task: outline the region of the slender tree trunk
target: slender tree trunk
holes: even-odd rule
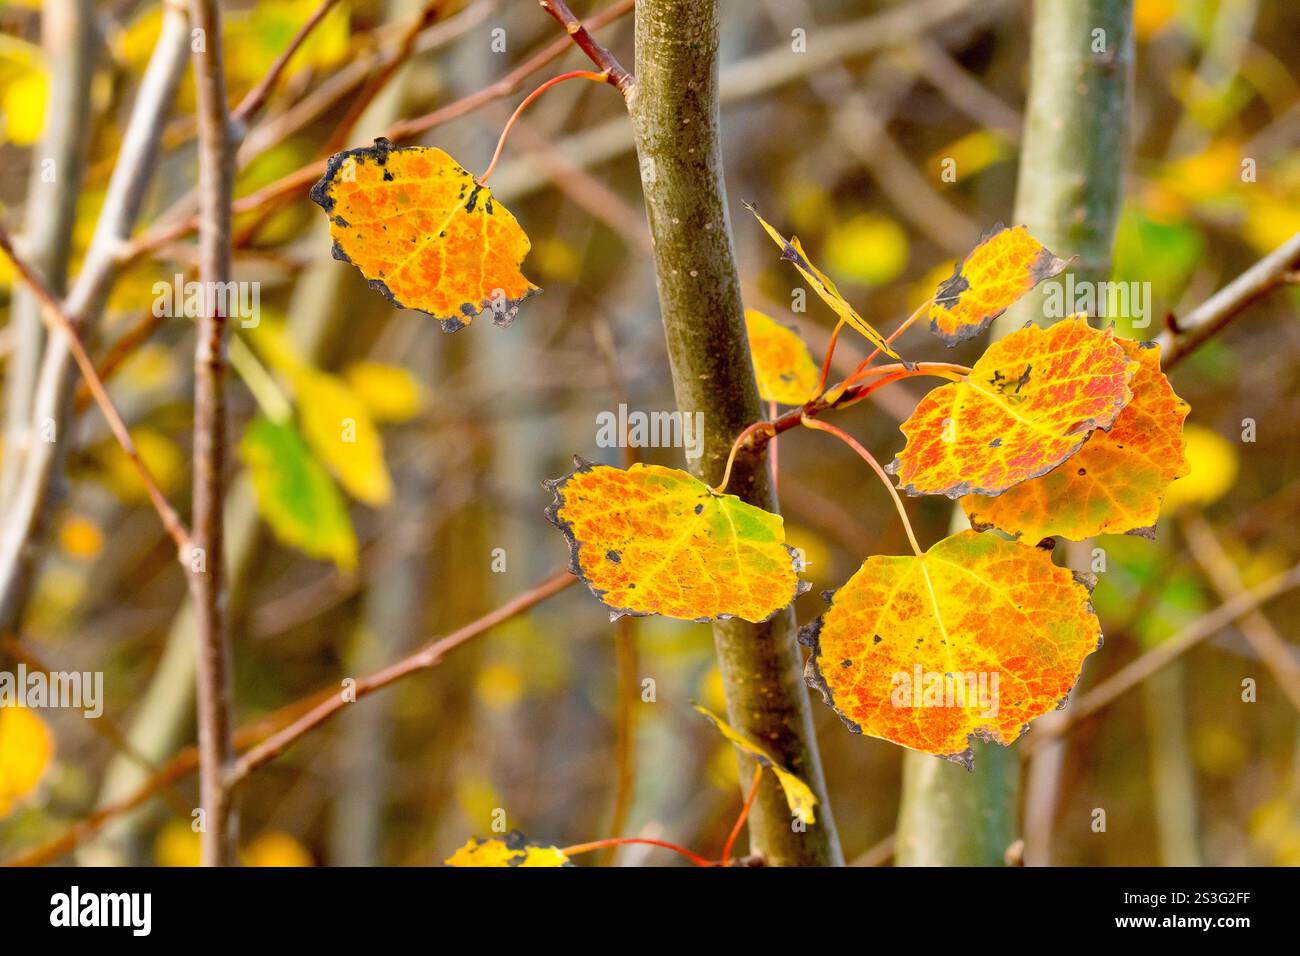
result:
[[[1075,279],[1096,280],[1106,278],[1121,201],[1129,119],[1129,95],[1132,67],[1132,0],[1035,0],[1028,100],[1014,218],[1059,256],[1077,256]],[[903,802],[900,811],[897,860],[900,865],[1001,865],[1017,831],[1019,760],[1015,749],[976,743],[974,772],[969,774],[956,765],[936,766],[936,759],[910,751],[905,757]],[[1041,286],[995,323],[992,337],[1000,337],[1030,321],[1045,323]]]
[[[733,440],[745,426],[763,417],[750,359],[723,180],[719,138],[718,64],[719,24],[717,0],[639,0],[635,12],[636,85],[629,101],[655,253],[657,283],[677,402],[682,413],[704,413],[704,455],[691,466],[708,482],[719,481]],[[770,865],[839,865],[843,861],[827,796],[795,636],[792,608],[757,626],[735,619],[715,624],[714,635],[731,725],[766,747],[818,794],[817,823],[804,827],[794,822],[775,777],[766,774],[749,819],[750,847]],[[755,506],[776,510],[765,454],[739,457],[728,490]],[[747,756],[741,758],[741,779],[748,782],[754,766]]]

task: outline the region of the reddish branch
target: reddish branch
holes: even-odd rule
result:
[[[629,96],[634,85],[634,78],[605,47],[595,40],[587,28],[571,11],[564,0],[539,0],[540,6],[563,26],[570,38],[606,76],[608,82],[616,87],[625,98]]]
[[[29,289],[39,306],[40,314],[52,332],[64,337],[93,399],[104,415],[114,436],[141,479],[151,503],[157,512],[167,533],[175,541],[181,561],[188,560],[191,546],[190,533],[160,488],[135,446],[128,429],[112,401],[70,318],[44,281],[14,249],[8,232],[0,225],[0,248],[11,262],[17,275]]]

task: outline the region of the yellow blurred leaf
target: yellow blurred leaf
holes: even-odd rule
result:
[[[567,856],[556,847],[529,842],[520,831],[514,831],[502,838],[472,838],[445,861],[446,865],[457,867],[555,867],[571,865]]]
[[[201,862],[201,834],[193,830],[190,823],[181,819],[174,819],[165,823],[156,834],[153,846],[153,857],[155,865],[162,867],[198,867]]]
[[[10,814],[17,805],[35,791],[52,760],[55,744],[53,736],[44,721],[32,710],[23,706],[15,706],[8,703],[0,708],[0,819]]]
[[[824,243],[826,262],[831,272],[850,281],[869,286],[883,285],[897,278],[907,266],[909,254],[907,235],[904,229],[893,219],[877,213],[861,213],[831,226]]]
[[[961,180],[974,176],[993,165],[1014,156],[1014,150],[1004,134],[992,129],[982,128],[971,131],[937,151],[927,162],[927,169],[933,179],[947,185],[951,183],[942,176],[945,169],[945,161],[953,161],[957,178]]]
[[[398,423],[410,420],[423,410],[427,401],[427,389],[411,372],[401,366],[369,361],[360,361],[349,364],[343,371],[345,381],[369,411],[374,421],[380,423]]]
[[[17,76],[6,80],[0,108],[4,115],[4,139],[18,146],[30,146],[39,141],[43,130],[47,95],[47,78],[43,69],[33,68],[22,72]]]
[[[392,495],[392,483],[384,457],[382,440],[369,412],[358,396],[337,376],[316,370],[300,369],[293,377],[297,408],[304,437],[345,489],[356,499],[373,506],[387,505]]]
[[[281,868],[308,867],[314,866],[314,860],[310,853],[298,840],[286,833],[274,830],[264,830],[245,847],[240,855],[244,866]]]
[[[524,687],[523,677],[518,668],[510,664],[502,662],[493,662],[484,666],[479,670],[476,681],[476,692],[483,704],[491,710],[498,712],[509,711],[522,698]]]
[[[1164,509],[1171,513],[1185,506],[1205,506],[1223,496],[1234,484],[1238,469],[1238,453],[1230,442],[1208,428],[1195,424],[1187,424],[1184,429],[1187,461],[1190,467],[1189,473],[1171,484],[1165,494]]]
[[[104,535],[98,525],[90,519],[82,515],[72,514],[65,517],[60,524],[58,533],[61,549],[75,559],[82,561],[92,561],[101,553],[104,542]]]

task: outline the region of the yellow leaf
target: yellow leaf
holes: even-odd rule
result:
[[[84,516],[73,514],[64,518],[59,525],[59,541],[62,548],[69,556],[81,561],[93,561],[102,551],[104,540],[103,532],[95,522]]]
[[[762,622],[789,605],[806,586],[798,579],[795,554],[785,543],[782,518],[741,501],[738,497],[719,493],[684,471],[656,465],[637,464],[626,470],[578,460],[575,472],[547,483],[556,496],[546,515],[570,541],[571,571],[583,579],[594,595],[619,614],[656,614],[699,622],[736,617],[752,622]]]
[[[819,382],[820,372],[808,351],[807,347],[795,331],[777,322],[758,310],[746,309],[745,316],[748,336],[755,373],[760,395],[764,401],[790,405],[802,405],[815,396]]]
[[[1088,588],[1073,577],[1070,570],[1054,565],[1048,552],[994,535],[967,530],[939,541],[922,556],[871,556],[834,596],[822,617],[801,631],[800,641],[812,648],[805,676],[853,731],[971,765],[970,737],[976,736],[1007,746],[1020,736],[1028,722],[1058,707],[1077,680],[1085,658],[1100,646],[1100,625],[1090,605]]]
[[[1176,395],[1160,368],[1160,350],[1158,345],[1117,338],[1128,357],[1139,364],[1130,386],[1134,396],[1108,431],[1094,430],[1077,453],[1045,475],[1017,484],[995,497],[968,495],[961,500],[972,526],[981,530],[991,526],[1033,542],[1055,534],[1077,541],[1099,534],[1133,533],[1152,538],[1163,498],[1171,482],[1188,473],[1181,428],[1190,408]]]
[[[951,161],[959,178],[963,180],[977,175],[989,167],[1014,155],[1014,151],[1006,136],[997,130],[982,128],[967,133],[937,151],[927,162],[927,170],[934,179],[946,185],[952,185],[952,177],[944,179],[945,161]]]
[[[908,442],[887,470],[898,476],[900,488],[912,495],[941,494],[955,499],[967,494],[996,495],[1019,482],[1047,473],[1079,450],[1093,428],[1109,428],[1132,395],[1128,383],[1136,369],[1111,332],[1091,329],[1082,313],[1044,329],[1031,325],[995,342],[977,362],[965,380],[936,388],[924,397],[900,428]]]
[[[497,325],[509,325],[523,300],[539,291],[519,270],[530,247],[529,240],[513,216],[471,174],[440,149],[419,147],[396,148],[381,138],[373,146],[341,152],[331,158],[326,174],[314,187],[310,196],[329,216],[334,258],[353,263],[378,291],[400,308],[420,310],[438,319],[446,332],[456,331],[489,312]]]
[[[1190,506],[1202,507],[1216,501],[1230,490],[1235,483],[1238,471],[1238,452],[1231,443],[1213,431],[1200,425],[1186,425],[1184,435],[1189,472],[1169,487],[1165,497],[1165,509],[1171,512]]]
[[[996,318],[1040,282],[1059,274],[1068,264],[1037,241],[1023,225],[1007,229],[999,223],[988,233],[935,291],[929,314],[931,330],[951,347],[980,333]]]
[[[289,834],[275,830],[264,830],[244,848],[241,854],[243,865],[251,867],[289,868],[314,867],[314,861],[309,851],[297,840]]]
[[[479,698],[488,709],[498,713],[508,711],[516,705],[523,695],[524,685],[523,677],[517,667],[503,662],[491,662],[482,667],[477,674],[476,691]]]
[[[48,83],[44,70],[38,67],[23,71],[6,82],[0,106],[4,114],[4,138],[18,146],[31,146],[39,141],[44,127]]]
[[[55,744],[53,736],[44,721],[31,709],[18,705],[0,706],[0,820],[9,815],[21,801],[27,798],[35,791],[52,760]]]
[[[767,750],[747,739],[719,717],[699,704],[694,704],[695,709],[704,716],[730,741],[743,751],[751,755],[765,768],[774,772],[783,790],[791,813],[807,824],[815,823],[815,807],[817,799],[810,787],[794,774],[779,765]]]
[[[832,225],[825,239],[825,251],[828,268],[835,274],[862,285],[875,286],[883,285],[896,279],[907,266],[909,255],[908,239],[905,230],[893,219],[877,213],[861,213]]]
[[[258,509],[278,539],[312,557],[332,559],[341,569],[352,569],[356,564],[357,544],[350,517],[342,497],[326,471],[314,458],[292,425],[277,423],[259,417],[250,423],[239,446],[240,455],[249,470],[249,476],[257,497]]]
[[[456,867],[548,867],[571,866],[567,856],[556,847],[531,842],[520,832],[516,830],[502,838],[472,838],[445,861],[446,865]]]
[[[842,320],[867,338],[881,352],[901,361],[901,357],[891,348],[882,335],[864,320],[843,297],[830,279],[813,265],[806,255],[797,237],[787,240],[759,215],[755,207],[747,203],[746,207],[752,213],[769,236],[782,250],[782,258],[790,261],[823,300]]]
[[[374,421],[378,423],[400,423],[412,419],[424,409],[427,401],[427,389],[413,374],[400,366],[368,361],[350,363],[343,371],[344,380],[366,407]]]
[[[176,818],[165,823],[156,834],[153,846],[153,856],[155,865],[162,867],[198,867],[201,863],[201,834],[193,830],[190,823]]]
[[[345,489],[355,498],[374,507],[389,503],[392,493],[391,479],[384,457],[382,440],[366,407],[355,393],[338,377],[328,373],[303,368],[293,376],[297,408],[304,437]]]

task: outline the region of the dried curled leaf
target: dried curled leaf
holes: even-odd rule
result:
[[[1081,313],[1045,329],[1030,325],[994,343],[977,362],[966,380],[942,386],[928,393],[900,428],[908,442],[887,470],[899,477],[899,487],[911,495],[942,494],[955,499],[967,494],[996,495],[1016,484],[1046,473],[1077,452],[1093,429],[1110,427],[1132,396],[1128,383],[1136,368],[1110,331],[1093,330]]]
[[[0,819],[4,818],[22,801],[35,791],[51,762],[54,751],[54,738],[48,727],[35,711],[26,706],[0,706]]]
[[[747,739],[715,714],[699,704],[694,704],[695,709],[712,723],[722,735],[742,750],[751,755],[765,768],[770,770],[776,775],[785,795],[790,812],[804,823],[815,823],[814,808],[817,802],[816,796],[809,786],[797,776],[782,767],[768,751]]]
[[[765,401],[788,405],[802,405],[815,396],[820,378],[820,370],[813,360],[805,344],[796,332],[757,310],[747,309],[744,314],[755,374],[761,398]]]
[[[330,159],[325,176],[312,188],[311,197],[329,216],[334,258],[353,263],[377,290],[389,298],[397,307],[422,311],[438,319],[445,331],[455,332],[489,311],[497,325],[509,325],[523,300],[539,291],[519,270],[530,248],[529,240],[511,213],[493,199],[491,192],[441,149],[420,147],[394,147],[386,140],[377,138],[373,146],[340,152]]]
[[[863,335],[880,351],[893,358],[902,361],[901,357],[892,349],[883,336],[862,318],[840,293],[830,278],[815,267],[808,258],[797,236],[787,240],[761,216],[753,205],[746,203],[746,208],[752,213],[769,236],[782,250],[782,258],[790,261],[804,278],[842,320]]]
[[[1055,255],[1033,237],[1025,226],[1005,227],[999,223],[983,236],[973,251],[956,266],[952,275],[938,286],[929,313],[931,330],[951,347],[980,333],[997,317],[1040,282],[1062,272],[1069,263]]]
[[[521,832],[516,830],[501,838],[472,838],[452,855],[444,861],[446,865],[456,867],[550,867],[573,866],[567,856],[557,847],[530,842]]]
[[[744,502],[734,495],[720,494],[686,472],[657,465],[637,464],[626,470],[577,460],[575,472],[546,483],[556,495],[546,514],[570,542],[572,572],[581,577],[596,596],[615,611],[613,616],[654,614],[700,622],[737,617],[757,624],[789,605],[805,586],[799,579],[796,553],[786,545],[782,518]]]
[[[971,736],[1009,746],[1030,721],[1059,706],[1078,678],[1084,659],[1100,646],[1100,625],[1089,603],[1089,589],[1066,569],[1054,565],[1047,551],[996,536],[967,530],[939,541],[922,556],[871,556],[832,598],[823,616],[800,632],[800,641],[813,649],[804,675],[852,730],[972,766]]]
[[[1175,393],[1160,368],[1159,345],[1117,339],[1127,355],[1139,365],[1130,385],[1133,395],[1108,432],[1096,429],[1077,453],[1049,473],[1017,485],[994,497],[967,495],[961,502],[974,528],[994,527],[1034,542],[1052,534],[1078,541],[1102,533],[1134,533],[1152,536],[1167,486],[1189,472],[1181,428],[1190,408]]]
[[[312,455],[304,440],[291,425],[258,418],[250,423],[239,446],[239,453],[248,468],[260,512],[278,539],[312,557],[333,560],[340,568],[349,569],[356,565],[357,542],[346,504],[330,476]]]

